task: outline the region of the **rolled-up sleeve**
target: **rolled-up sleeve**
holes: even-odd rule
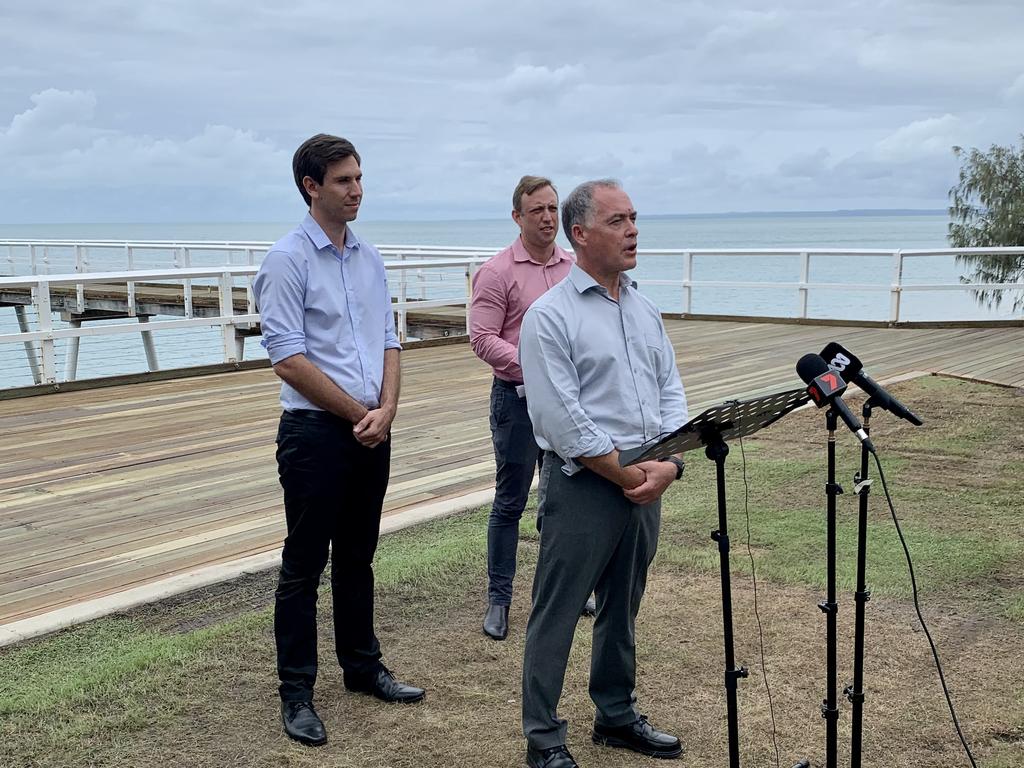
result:
[[[385,326],[384,349],[396,349],[401,350],[402,348],[396,332],[394,308],[387,281],[387,275],[386,270],[382,263],[381,268],[381,279],[383,280],[384,302],[384,320]]]
[[[508,308],[506,287],[503,280],[494,270],[484,267],[477,271],[473,281],[469,320],[471,345],[474,353],[496,371],[504,373],[512,380],[522,380],[517,347],[500,337]]]
[[[564,459],[602,456],[615,449],[611,436],[597,427],[580,405],[580,380],[571,356],[571,346],[565,330],[566,324],[553,313],[536,305],[526,312],[521,329],[519,355],[524,377],[528,410],[538,442]]]
[[[657,374],[659,387],[659,397],[662,431],[668,433],[673,432],[685,424],[688,419],[688,407],[684,388],[678,370],[674,349],[662,324],[661,333],[661,348],[659,353]]]
[[[304,310],[306,279],[306,265],[289,252],[272,250],[267,254],[253,283],[255,297],[260,316],[262,336],[261,345],[267,350],[271,363],[275,364],[294,355],[306,353],[306,339],[304,327]]]

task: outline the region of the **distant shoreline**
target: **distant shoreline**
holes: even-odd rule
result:
[[[820,211],[745,211],[698,213],[641,214],[641,218],[647,220],[752,219],[819,218],[894,217],[923,216],[948,216],[947,209],[839,209]],[[190,226],[207,226],[212,225],[231,226],[276,225],[291,227],[295,223],[264,221],[207,221],[119,222],[107,221],[23,222],[13,223],[0,221],[0,227],[11,229],[18,227],[128,226],[132,227]],[[508,219],[498,217],[456,219],[444,218],[405,219],[401,218],[360,218],[360,224],[423,224],[504,222]]]

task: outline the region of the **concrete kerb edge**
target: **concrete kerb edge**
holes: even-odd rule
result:
[[[63,629],[70,626],[203,587],[237,578],[243,575],[273,568],[280,564],[281,548],[276,549],[227,562],[204,567],[102,597],[93,599],[0,626],[0,647],[16,643]],[[381,533],[386,534],[431,520],[441,518],[490,503],[494,496],[494,487],[444,500],[420,505],[382,517]]]

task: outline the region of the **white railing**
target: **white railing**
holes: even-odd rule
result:
[[[996,248],[928,249],[899,249],[895,250],[875,249],[758,249],[644,250],[639,253],[650,255],[681,256],[684,261],[684,276],[682,281],[646,280],[644,284],[681,285],[683,289],[683,314],[693,314],[693,287],[712,288],[787,289],[796,291],[798,304],[795,318],[808,319],[808,293],[810,289],[840,291],[884,291],[890,293],[888,322],[895,324],[901,322],[901,297],[903,293],[938,291],[1024,290],[1024,282],[1002,283],[979,283],[965,282],[926,284],[907,284],[904,280],[904,268],[907,260],[925,257],[946,256],[994,255],[1006,257],[1024,256],[1024,247],[1002,247]],[[735,281],[693,280],[693,266],[695,256],[729,258],[759,256],[781,256],[798,258],[800,278],[795,282]],[[890,257],[891,280],[888,284],[874,283],[848,283],[812,282],[810,278],[811,260],[813,256],[824,257]],[[854,320],[859,318],[836,318]]]
[[[9,296],[19,289],[26,292],[24,307],[30,307],[36,319],[37,330],[29,330],[23,314],[19,314],[20,332],[0,334],[0,343],[25,344],[35,383],[53,384],[57,382],[56,341],[66,339],[65,380],[74,380],[81,338],[142,333],[151,370],[155,368],[155,349],[152,344],[152,334],[159,331],[211,326],[221,328],[223,363],[237,363],[242,359],[244,334],[259,322],[252,290],[252,280],[259,267],[245,266],[190,267],[156,270],[2,276],[0,280],[0,293]],[[125,316],[136,316],[136,283],[181,283],[183,291],[182,318],[153,321],[141,316],[142,324],[120,322],[88,325],[76,320],[67,328],[54,328],[51,288],[74,287],[76,295],[73,301],[75,312],[84,313],[87,308],[86,285],[125,285]],[[411,308],[418,311],[447,307],[459,307],[468,325],[468,297],[475,270],[487,258],[425,259],[387,262],[387,269],[403,276],[411,270],[456,271],[461,283],[457,296],[432,299],[409,298],[404,289],[406,280],[400,280],[401,289],[394,307],[398,320],[398,331],[401,341],[407,339],[407,313]],[[215,282],[218,304],[217,313],[196,317],[190,287],[193,280]],[[244,281],[246,310],[236,314],[234,304],[237,278]]]
[[[242,360],[244,335],[259,319],[253,299],[251,281],[258,269],[256,263],[270,244],[255,242],[228,242],[0,240],[0,268],[12,273],[0,278],[0,292],[21,288],[27,296],[18,310],[19,332],[0,334],[0,344],[24,344],[29,356],[34,382],[52,384],[57,381],[55,340],[66,339],[64,380],[75,378],[79,340],[84,337],[141,332],[150,369],[156,369],[153,332],[202,326],[220,328],[223,362],[232,363]],[[682,280],[643,277],[643,286],[670,286],[685,315],[694,315],[694,293],[710,289],[770,289],[794,293],[796,312],[784,316],[810,319],[809,292],[850,291],[888,292],[888,322],[901,323],[901,297],[907,292],[1024,291],[1023,282],[993,284],[954,282],[908,284],[904,277],[904,265],[917,258],[994,254],[1010,258],[1024,255],[1024,247],[989,249],[641,249],[641,266],[646,257],[666,257],[682,262]],[[497,250],[489,248],[387,245],[379,247],[390,275],[400,340],[408,340],[408,311],[456,307],[467,314],[474,270]],[[137,282],[176,282],[181,288],[181,318],[135,323],[87,324],[72,318],[70,328],[54,328],[50,289],[59,286],[75,286],[71,317],[86,310],[85,286],[94,283],[125,285],[125,316],[136,317]],[[694,277],[695,260],[700,259],[732,260],[747,257],[782,257],[794,260],[799,276],[796,281],[699,280]],[[888,280],[855,282],[813,281],[812,260],[832,258],[888,258]],[[193,290],[200,285],[216,287],[220,310],[196,312]],[[139,262],[154,251],[171,263],[156,269],[140,269]],[[234,288],[245,287],[246,310],[235,315]],[[92,271],[93,267],[110,265],[112,253],[127,266],[119,270]],[[24,309],[33,309],[37,328],[29,329]],[[226,263],[204,266],[195,263],[211,256]],[[49,274],[55,266],[65,266],[66,272]],[[833,317],[844,320],[863,319],[856,317]],[[239,256],[243,264],[230,263]],[[16,256],[28,256],[22,263]],[[857,273],[856,267],[844,271]]]

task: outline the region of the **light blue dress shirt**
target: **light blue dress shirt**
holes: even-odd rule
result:
[[[620,294],[617,302],[586,272],[575,264],[566,278],[537,300],[524,315],[519,350],[528,408],[538,445],[567,461],[562,471],[571,476],[581,468],[574,458],[602,456],[612,451],[633,448],[680,428],[687,420],[687,402],[672,348],[656,305],[637,291],[635,282],[620,274]]]
[[[400,349],[383,260],[376,248],[357,237],[350,227],[341,253],[309,213],[300,225],[270,248],[252,285],[261,319],[262,343],[273,365],[296,354],[303,354],[353,399],[370,409],[378,407],[383,376],[384,349]],[[322,410],[284,381],[279,399],[285,410],[307,409]]]

